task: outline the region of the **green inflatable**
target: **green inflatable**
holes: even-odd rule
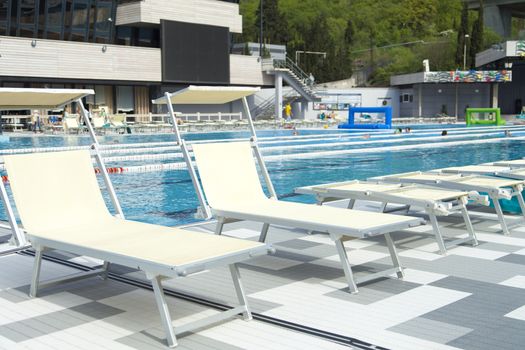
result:
[[[505,120],[501,118],[501,112],[499,108],[467,108],[466,113],[466,122],[467,126],[485,125],[490,126],[494,126],[505,125]]]

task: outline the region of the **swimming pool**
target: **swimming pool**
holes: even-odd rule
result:
[[[472,164],[507,159],[517,159],[525,156],[525,127],[512,127],[513,138],[503,138],[503,128],[469,128],[441,126],[433,129],[417,129],[411,134],[393,135],[391,131],[368,132],[341,130],[299,130],[299,136],[292,136],[290,130],[257,131],[273,184],[280,198],[293,201],[314,202],[312,197],[294,195],[294,187],[330,182],[360,179],[387,174]],[[194,216],[198,202],[187,171],[183,170],[157,172],[113,174],[112,178],[127,219],[169,225],[178,225],[195,221]],[[10,143],[0,145],[0,151],[9,148],[83,146],[91,144],[88,136],[48,136],[26,137],[11,137]],[[173,141],[173,134],[158,135],[116,135],[99,137],[100,142],[118,147],[133,143],[162,142]],[[194,133],[185,135],[185,139],[197,142],[207,142],[211,140],[244,138],[250,135],[246,132],[233,132]],[[171,159],[171,154],[178,153],[175,146],[164,150],[161,145],[157,154],[166,154],[169,158],[149,161],[155,163],[169,163],[182,161],[175,155]],[[109,162],[108,166],[140,165],[149,162],[142,160]],[[445,137],[440,136],[442,129],[449,129],[449,135]]]

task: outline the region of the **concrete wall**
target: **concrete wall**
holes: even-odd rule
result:
[[[385,88],[362,88],[340,89],[327,89],[319,92],[319,96],[342,95],[349,95],[360,96],[360,106],[367,107],[381,107],[384,100],[388,101],[388,105],[393,108],[393,117],[395,118],[399,117],[400,108],[399,99],[399,89],[395,87],[387,87]],[[313,103],[310,103],[305,118],[308,119],[316,119],[322,111],[313,109]],[[338,113],[340,118],[348,116],[347,110],[335,112]]]
[[[242,17],[239,13],[239,5],[222,1],[210,0],[141,0],[143,1],[119,5],[117,9],[116,20],[116,25],[139,24],[160,24],[161,19],[184,22],[212,25],[226,27],[233,33],[242,33]]]
[[[416,84],[413,89],[414,91],[414,104],[412,109],[413,115],[403,115],[403,117],[418,117],[419,95],[418,89],[421,88],[422,106],[422,117],[432,117],[442,112],[444,105],[447,114],[450,116],[455,116],[456,102],[456,87],[458,96],[458,117],[464,117],[466,107],[490,107],[490,91],[491,85],[483,83],[477,84]],[[403,110],[410,111],[409,107]]]
[[[523,106],[525,106],[525,65],[514,63],[512,70],[513,76],[513,80],[511,83],[499,84],[499,103],[501,110],[503,114],[519,114],[519,106],[516,106],[518,100],[521,100]]]
[[[124,82],[138,82],[161,83],[161,50],[156,48],[150,48],[50,40],[35,39],[35,46],[32,45],[32,39],[0,36],[0,76],[42,78],[65,79],[86,81],[93,80]],[[230,80],[232,85],[272,85],[274,79],[261,71],[261,64],[255,56],[230,55]]]
[[[273,76],[263,73],[259,58],[254,56],[238,55],[230,55],[230,83],[236,85],[273,85]]]
[[[34,39],[34,47],[32,43],[32,39],[0,36],[0,76],[52,78],[66,79],[105,80],[161,82],[161,54],[160,49],[74,42],[38,39]],[[106,46],[106,51],[102,50]]]

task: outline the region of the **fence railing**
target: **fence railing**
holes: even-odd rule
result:
[[[219,121],[224,121],[243,120],[242,112],[236,113],[224,113],[220,112],[214,113],[204,113],[198,112],[196,113],[176,113],[176,117],[181,120],[187,122]],[[148,114],[130,114],[126,115],[126,121],[129,123],[145,123],[143,124],[152,123],[171,123],[169,115],[165,114],[155,114],[152,113]]]

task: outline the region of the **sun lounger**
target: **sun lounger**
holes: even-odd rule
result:
[[[498,166],[503,166],[513,168],[525,168],[525,159],[519,159],[515,160],[509,160],[499,161],[492,163],[493,165]]]
[[[114,115],[110,118],[111,128],[117,131],[118,132],[125,132],[127,127],[126,120],[126,115],[124,114],[116,114],[118,115]]]
[[[466,175],[438,172],[412,172],[371,178],[370,180],[399,183],[414,183],[440,187],[450,189],[470,192],[475,191],[479,193],[486,193],[492,201],[500,223],[503,233],[506,235],[510,234],[509,227],[505,219],[499,200],[504,199],[509,200],[516,197],[525,216],[525,202],[522,193],[524,181],[480,175]],[[519,220],[511,226],[521,225],[524,220]]]
[[[151,281],[169,346],[177,345],[176,335],[183,333],[241,314],[248,320],[251,316],[236,264],[253,256],[268,254],[270,247],[261,243],[188,231],[180,229],[135,222],[112,216],[106,206],[100,191],[88,151],[73,151],[7,156],[4,159],[15,203],[28,238],[36,252],[30,295],[36,297],[39,288],[95,275],[107,276],[109,263],[113,263],[142,270]],[[222,313],[178,327],[174,330],[161,283],[163,279],[183,277],[204,271],[218,265],[229,265],[235,288],[240,305]],[[85,255],[105,261],[103,268],[40,284],[39,279],[43,252],[50,249],[57,249],[80,255]]]
[[[92,119],[92,124],[95,131],[101,132],[105,132],[105,129],[109,128],[110,126],[108,122],[107,124],[104,117],[95,117],[93,118]]]
[[[423,209],[430,219],[438,246],[441,254],[446,254],[446,248],[468,242],[477,246],[477,240],[466,206],[468,202],[469,193],[462,191],[449,190],[417,185],[391,184],[355,180],[350,181],[302,187],[295,189],[295,193],[315,195],[319,205],[329,201],[344,199],[350,199],[349,209],[353,208],[356,200],[364,200],[381,202],[381,212],[385,212],[389,203],[405,205],[401,208],[396,208],[396,210],[404,209],[409,210],[412,205]],[[445,243],[438,224],[437,216],[446,216],[459,212],[463,217],[468,233],[468,237],[458,239]]]
[[[489,163],[485,164],[473,165],[453,167],[444,168],[436,170],[436,172],[448,173],[453,174],[474,175],[478,175],[497,176],[497,174],[510,171],[512,169],[507,166],[500,166]]]
[[[517,160],[513,161],[504,161],[479,165],[475,166],[458,167],[441,169],[442,172],[449,173],[472,174],[478,174],[494,176],[507,178],[525,181],[525,160]],[[521,164],[524,164],[522,167]]]
[[[287,202],[269,198],[264,193],[259,178],[250,142],[230,142],[226,143],[192,144],[193,152],[207,201],[218,221],[216,233],[221,234],[223,225],[231,220],[246,220],[264,223],[259,240],[264,243],[270,225],[279,225],[328,233],[335,243],[350,291],[357,292],[357,284],[395,273],[402,278],[403,273],[393,240],[389,233],[419,225],[425,222],[418,218],[386,214],[329,207],[322,207],[306,204]],[[370,237],[384,234],[393,263],[394,268],[367,276],[360,280],[354,279],[343,242],[348,239]]]
[[[82,132],[84,129],[79,123],[77,117],[65,117],[63,120],[63,125],[65,128],[66,133],[76,132],[77,134]]]

